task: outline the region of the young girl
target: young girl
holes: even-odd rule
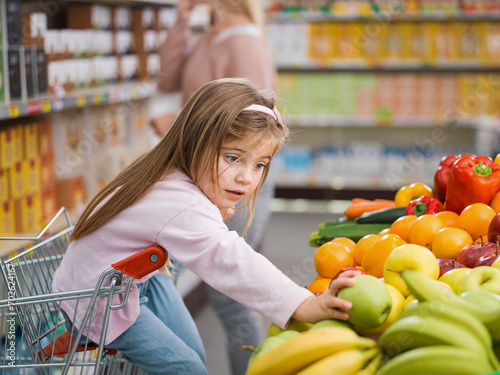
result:
[[[119,175],[91,201],[75,227],[67,252],[54,277],[53,290],[57,292],[94,287],[99,276],[111,264],[156,243],[210,285],[260,313],[281,327],[285,327],[291,317],[308,322],[331,318],[347,319],[349,315],[337,309],[351,309],[351,303],[336,297],[338,289],[354,284],[355,271],[344,273],[345,277],[334,280],[328,292],[316,297],[306,289],[295,284],[260,254],[255,252],[236,232],[228,230],[223,221],[238,201],[246,199],[252,209],[255,197],[265,180],[272,157],[282,145],[288,133],[277,112],[274,101],[246,80],[224,79],[208,83],[201,87],[186,104],[169,132],[153,150],[136,161]],[[194,323],[171,279],[157,272],[135,282],[125,308],[111,312],[105,345],[121,351],[128,360],[150,374],[206,374],[204,350]],[[78,328],[87,306],[75,306],[74,301],[63,301],[60,305]],[[104,312],[103,301],[94,308],[93,327],[87,335],[90,340],[98,342]],[[140,292],[140,286],[148,278],[150,283],[144,296]]]

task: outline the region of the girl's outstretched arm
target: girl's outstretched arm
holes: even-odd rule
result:
[[[331,282],[329,289],[320,295],[310,297],[303,302],[296,310],[293,315],[293,318],[306,322],[315,323],[321,320],[330,319],[334,318],[335,319],[347,320],[350,315],[338,309],[350,310],[353,307],[351,303],[337,297],[338,291],[344,287],[352,286],[355,282],[353,277],[361,274],[361,271],[354,270],[343,272],[339,277]]]

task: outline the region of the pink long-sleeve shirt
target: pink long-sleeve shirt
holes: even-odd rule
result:
[[[234,231],[229,231],[223,221],[219,210],[194,183],[189,177],[178,171],[174,171],[158,182],[150,192],[136,203],[120,213],[93,233],[70,243],[60,266],[55,273],[52,288],[56,292],[93,288],[101,273],[113,264],[154,244],[162,246],[177,260],[214,288],[258,312],[281,327],[285,327],[292,314],[303,301],[312,295],[306,288],[298,286],[263,256],[255,251]],[[105,343],[111,342],[132,325],[139,315],[139,297],[137,285],[133,285],[129,299],[124,308],[111,312]],[[98,343],[104,314],[105,300],[101,297],[95,307],[89,338]],[[61,306],[71,318],[76,313],[75,325],[79,327],[89,301],[82,301],[76,306],[75,300],[61,301]],[[120,302],[121,296],[115,296],[114,302]],[[135,282],[144,282],[150,275]]]
[[[261,89],[275,89],[277,82],[276,67],[263,37],[258,26],[251,24],[245,24],[222,30],[211,40],[209,34],[203,34],[189,51],[189,26],[187,20],[180,20],[169,30],[167,38],[160,52],[161,60],[161,69],[158,82],[160,89],[165,92],[181,92],[183,104],[203,85],[210,81],[222,78],[246,78],[250,80]]]

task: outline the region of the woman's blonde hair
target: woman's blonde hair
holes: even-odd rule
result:
[[[217,0],[230,12],[238,14],[242,14],[246,16],[263,31],[265,27],[265,15],[259,0]]]
[[[150,152],[139,158],[123,171],[93,198],[82,214],[71,235],[71,240],[79,239],[95,231],[115,216],[138,201],[161,179],[168,173],[176,168],[191,178],[197,186],[204,178],[210,178],[213,184],[217,184],[219,174],[224,171],[217,171],[220,151],[224,142],[238,140],[253,140],[256,146],[263,140],[272,140],[275,153],[283,144],[288,133],[288,129],[270,116],[260,112],[242,110],[252,104],[259,104],[273,109],[276,100],[268,92],[259,90],[246,79],[221,79],[204,84],[187,102],[170,130]],[[249,213],[248,227],[252,219],[256,196],[260,190],[268,174],[269,164],[255,192],[250,195],[248,203]]]

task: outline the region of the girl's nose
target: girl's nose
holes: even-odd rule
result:
[[[243,184],[251,184],[252,182],[252,172],[251,168],[247,167],[241,166],[238,171],[236,178],[236,181]]]

